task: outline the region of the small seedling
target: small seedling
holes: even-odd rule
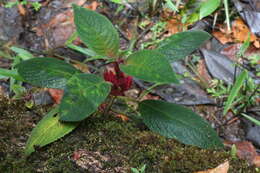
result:
[[[14,98],[19,98],[24,94],[26,90],[25,89],[22,85],[22,79],[19,75],[15,66],[21,62],[27,60],[28,60],[34,57],[31,53],[24,49],[13,46],[10,49],[17,54],[14,56],[8,55],[2,56],[12,60],[11,69],[8,69],[0,68],[0,78],[3,79],[9,79],[10,87],[10,93],[14,92]]]
[[[20,1],[16,0],[17,1],[14,1],[6,3],[4,7],[7,8],[11,8],[20,4],[23,5],[28,5],[28,4],[32,6],[35,11],[39,11],[41,7],[41,4],[38,2],[33,2],[25,0]]]
[[[237,159],[237,150],[236,145],[233,144],[231,148],[230,154],[232,158],[233,159]]]
[[[141,168],[137,169],[138,168],[131,168],[132,173],[145,173],[146,165],[145,163]]]

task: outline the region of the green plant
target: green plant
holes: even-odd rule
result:
[[[228,97],[226,103],[225,101],[225,105],[223,113],[225,115],[227,114],[228,110],[232,110],[235,114],[239,114],[243,116],[256,124],[259,124],[259,122],[253,118],[241,112],[247,111],[246,110],[246,108],[252,106],[256,106],[257,104],[257,93],[259,93],[260,92],[260,88],[250,76],[248,71],[244,68],[243,70],[236,79],[236,80],[232,88],[228,89],[229,96]],[[245,40],[237,54],[238,59],[239,58],[244,58],[246,50],[249,48],[250,44],[250,34],[249,32],[247,40]],[[255,65],[250,57],[247,58],[252,61],[250,61],[250,63],[253,68]],[[255,60],[254,58],[253,61]]]
[[[131,168],[132,173],[145,173],[146,165],[145,163],[141,168],[137,169],[138,168]]]
[[[219,0],[211,0],[201,1],[197,1],[191,0],[193,1],[190,1],[185,5],[186,7],[181,13],[183,17],[184,20],[182,21],[185,23],[193,23],[207,16],[208,16],[214,12],[221,5],[221,1]]]
[[[17,54],[14,56],[8,55],[2,52],[3,57],[8,58],[12,60],[11,69],[8,69],[0,68],[0,78],[3,79],[9,79],[10,87],[10,92],[13,92],[14,94],[14,98],[18,98],[22,96],[25,92],[26,91],[24,87],[22,85],[22,79],[19,75],[15,66],[21,62],[32,58],[34,57],[31,53],[24,49],[13,46],[10,49]]]
[[[222,98],[226,98],[230,91],[231,87],[230,85],[226,86],[225,85],[223,81],[221,80],[214,79],[212,80],[210,85],[211,85],[207,90],[207,91],[211,96],[222,99]]]
[[[125,96],[125,91],[131,88],[133,82],[132,78],[135,77],[142,80],[154,83],[154,86],[170,83],[179,83],[176,76],[169,63],[178,60],[186,56],[199,47],[202,43],[210,38],[209,34],[203,31],[189,31],[176,34],[163,41],[155,50],[143,50],[133,53],[129,56],[119,49],[119,36],[116,30],[108,19],[101,15],[93,11],[74,5],[74,20],[78,34],[82,41],[88,46],[88,50],[95,53],[92,56],[102,58],[113,70],[106,69],[103,74],[103,78],[95,74],[90,74],[82,73],[71,65],[63,61],[52,58],[35,58],[22,62],[16,66],[19,74],[23,80],[36,86],[43,87],[60,89],[64,90],[64,94],[60,104],[52,111],[43,118],[33,130],[31,136],[26,145],[25,154],[28,155],[35,151],[34,146],[41,147],[54,141],[72,131],[80,122],[94,113],[100,113],[107,114],[116,99],[130,100],[138,105],[138,109],[130,108],[133,114],[144,122],[144,124],[153,131],[170,138],[174,138],[186,144],[193,145],[203,148],[220,148],[224,146],[215,132],[206,121],[189,109],[179,105],[163,101],[153,100],[149,100],[141,101],[143,96],[147,94],[147,90],[143,92],[137,100]]]
[[[259,126],[260,126],[260,121],[254,118],[243,113],[240,114],[245,117],[247,119]]]
[[[25,5],[31,5],[35,11],[36,11],[40,10],[41,6],[42,5],[38,2],[33,2],[25,0],[20,1],[16,0],[16,1],[9,2],[5,4],[5,8],[11,8],[18,5],[18,4]]]
[[[141,49],[144,49],[149,47],[150,46],[155,45],[161,42],[163,40],[160,38],[160,34],[164,31],[166,24],[166,22],[161,22],[161,21],[157,23],[153,26],[152,26],[150,30],[151,30],[152,36],[150,41],[148,42],[142,43],[141,45]]]

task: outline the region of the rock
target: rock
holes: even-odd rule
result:
[[[256,146],[259,148],[260,148],[260,126],[258,126],[252,122],[248,120],[243,118],[243,122],[245,126],[246,139],[250,141]],[[255,116],[252,117],[256,119],[260,119]]]
[[[22,23],[22,19],[17,9],[18,8],[6,8],[0,7],[0,43],[3,42],[7,42],[11,40],[18,40],[20,35],[23,31]]]

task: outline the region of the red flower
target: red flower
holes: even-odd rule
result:
[[[125,91],[126,91],[131,88],[132,82],[132,77],[130,76],[126,76],[126,74],[121,71],[119,67],[118,62],[114,62],[116,63],[113,63],[114,72],[110,70],[106,70],[104,73],[104,79],[107,81],[112,83],[113,84],[111,92],[112,95],[117,96],[123,96]]]

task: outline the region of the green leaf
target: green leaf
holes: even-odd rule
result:
[[[178,82],[177,78],[165,56],[157,51],[153,50],[143,50],[132,54],[127,58],[126,63],[125,65],[120,65],[121,70],[127,74],[146,81],[158,83],[178,83]]]
[[[28,51],[24,49],[13,46],[11,48],[12,52],[13,50],[16,54],[17,53],[18,56],[23,60],[28,60],[32,58],[34,58],[34,56]]]
[[[110,57],[117,56],[119,48],[119,36],[116,30],[113,26],[111,22],[104,16],[103,16],[96,12],[80,7],[76,5],[73,5],[74,13],[74,22],[76,26],[77,32],[80,38],[87,46],[98,54],[101,55]]]
[[[9,78],[10,77],[15,79],[16,80],[22,81],[23,80],[21,76],[18,74],[16,70],[10,70],[2,68],[0,68],[0,75],[4,78],[5,77]]]
[[[146,100],[141,102],[139,106],[139,110],[142,116],[144,122],[151,130],[169,138],[174,138],[185,144],[194,145],[205,149],[212,148],[219,148],[223,147],[223,145],[216,133],[210,126],[207,122],[203,120],[200,116],[188,109],[182,106],[162,101],[154,100]]]
[[[81,53],[87,56],[97,56],[96,53],[89,49],[77,46],[72,43],[71,44],[67,44],[67,48],[68,47]]]
[[[122,4],[122,0],[109,0],[111,1],[118,4]]]
[[[201,19],[209,15],[215,11],[220,5],[221,1],[219,0],[208,0],[206,1],[201,4],[200,11],[200,19]]]
[[[249,120],[254,123],[258,126],[260,126],[260,121],[254,118],[243,113],[241,115],[248,119]]]
[[[166,6],[174,12],[178,12],[178,7],[174,4],[172,0],[166,0]]]
[[[80,73],[82,74],[75,74],[68,82],[65,91],[64,96],[60,105],[60,111],[61,115],[60,120],[65,121],[80,121],[84,119],[96,111],[99,105],[105,100],[108,95],[110,91],[111,86],[110,83],[106,82],[101,78],[93,74],[86,74]]]
[[[160,46],[159,44],[158,51],[159,51],[167,57],[167,58],[170,62],[178,60],[184,58],[188,55],[190,54],[198,48],[206,41],[211,37],[207,32],[196,30],[190,30],[192,31],[188,31],[175,34],[171,36],[162,42]]]
[[[59,121],[59,116],[55,114],[59,113],[58,112],[58,108],[55,108],[46,115],[37,125],[33,130],[30,137],[26,143],[25,154],[28,155],[35,151],[35,147],[42,147],[53,142],[67,134],[77,127],[78,123],[64,123]]]
[[[248,73],[247,70],[243,70],[236,80],[236,81],[232,88],[229,96],[225,104],[224,111],[223,110],[223,115],[226,115],[228,111],[232,106],[234,100],[238,94],[240,89],[243,85],[243,83],[246,79],[248,77]]]
[[[53,88],[64,89],[67,80],[75,73],[80,72],[80,71],[75,68],[71,65],[63,61],[52,58],[34,58],[29,60],[22,62],[15,67],[19,70],[18,71],[19,75],[27,82],[33,85],[41,87]]]

